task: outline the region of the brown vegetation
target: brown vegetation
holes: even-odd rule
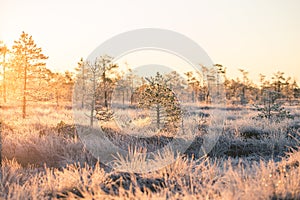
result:
[[[226,74],[226,68],[219,64],[210,69],[202,65],[202,74],[195,72],[187,72],[184,77],[175,72],[148,78],[140,77],[129,70],[125,72],[116,70],[121,66],[116,65],[110,56],[101,56],[93,62],[80,61],[75,74],[70,72],[55,73],[45,67],[44,60],[47,58],[36,45],[31,36],[23,32],[20,38],[11,49],[1,43],[1,75],[0,128],[2,139],[0,198],[7,199],[192,199],[300,199],[300,154],[299,150],[300,132],[299,87],[296,82],[282,72],[276,72],[271,80],[265,80],[265,76],[261,75],[260,85],[254,84],[248,77],[248,72],[241,68],[242,78],[229,79]],[[129,152],[126,156],[116,153],[111,163],[102,163],[103,158],[96,159],[80,135],[80,131],[85,130],[89,133],[94,133],[98,125],[101,129],[103,134],[99,136],[89,135],[85,139],[92,141],[100,137],[104,137],[115,145]],[[187,145],[183,152],[177,152],[168,144],[172,141],[182,146]],[[168,127],[168,123],[176,125],[176,132]],[[77,116],[82,116],[86,123],[81,123]],[[165,82],[154,81],[156,77]],[[152,157],[144,156],[147,151]],[[153,118],[153,105],[156,109]],[[165,148],[159,153],[155,150]]]

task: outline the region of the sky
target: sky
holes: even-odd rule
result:
[[[100,44],[114,36],[127,31],[143,28],[158,28],[171,30],[183,34],[198,43],[206,52],[214,63],[219,63],[226,67],[228,76],[233,77],[239,76],[239,67],[248,71],[250,78],[257,80],[260,73],[265,74],[268,78],[278,71],[283,71],[287,75],[300,81],[300,0],[191,0],[187,1],[177,0],[75,0],[54,0],[50,1],[34,0],[0,0],[0,40],[11,46],[14,40],[18,39],[22,31],[31,34],[37,45],[43,49],[43,53],[49,57],[47,64],[49,68],[57,71],[72,70],[77,64],[81,57],[85,58]]]

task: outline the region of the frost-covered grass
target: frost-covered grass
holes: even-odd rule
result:
[[[3,165],[1,173],[0,198],[9,199],[54,199],[61,198],[72,199],[76,198],[91,199],[300,199],[300,167],[299,132],[300,128],[299,107],[290,110],[296,116],[294,120],[288,119],[275,123],[264,120],[254,120],[255,110],[233,109],[227,112],[219,111],[225,115],[221,117],[211,110],[198,110],[194,111],[210,114],[208,118],[189,118],[185,119],[186,134],[179,137],[187,140],[197,137],[185,154],[177,154],[173,151],[168,149],[160,154],[155,154],[150,161],[151,166],[161,166],[158,170],[147,173],[135,173],[138,168],[147,167],[145,158],[141,152],[145,152],[156,143],[151,144],[152,133],[145,134],[150,141],[137,147],[130,146],[128,157],[116,156],[111,169],[98,163],[85,148],[80,139],[75,134],[73,114],[71,110],[35,107],[28,110],[28,118],[22,120],[19,110],[13,108],[1,110],[2,142]],[[110,139],[125,146],[129,144],[136,144],[138,140],[112,132]],[[201,158],[199,152],[202,143],[214,142],[218,138],[216,145],[208,155]],[[134,126],[142,127],[148,123],[146,118],[134,120]],[[157,138],[169,137],[162,134]],[[130,127],[123,132],[130,132]],[[216,131],[221,135],[213,135]]]

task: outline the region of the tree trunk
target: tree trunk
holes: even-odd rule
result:
[[[134,93],[132,91],[130,98],[130,104],[133,105],[134,99]]]
[[[195,96],[194,98],[195,94],[194,96],[194,91],[193,89],[191,94],[192,98],[192,101],[194,104],[195,100]]]
[[[96,72],[94,72],[93,75],[93,87],[92,102],[91,109],[90,122],[90,126],[93,127],[94,115],[95,106],[96,92]]]
[[[81,108],[82,110],[84,107],[84,97],[82,97]]]
[[[206,100],[206,104],[209,104],[209,100],[210,94],[208,89],[205,96]]]
[[[1,175],[2,171],[1,169],[2,165],[2,123],[0,120],[0,180],[2,180],[2,173]]]
[[[59,105],[59,96],[58,89],[56,89],[56,106],[58,109]]]
[[[27,93],[26,95],[27,85],[27,64],[25,65],[24,76],[24,81],[23,96],[23,103],[22,110],[22,114],[23,120],[26,116],[26,97]]]
[[[104,91],[104,105],[107,111],[108,109],[108,98],[107,89],[106,80],[107,82],[106,77],[106,71],[105,71],[106,69],[104,64],[104,70],[102,74],[103,87]]]
[[[106,90],[105,88],[104,95],[104,105],[107,110],[108,108],[108,101],[107,98],[108,100],[108,95]]]
[[[5,56],[6,58],[6,53],[4,53],[3,56],[3,100],[5,104],[6,102],[6,67],[5,69],[6,63],[5,63],[6,61]]]
[[[245,86],[243,86],[242,91],[241,98],[241,102],[240,100],[241,105],[245,105],[246,103],[245,90]]]
[[[195,91],[194,94],[195,98],[194,96],[194,101],[197,102],[198,102],[198,89],[196,88],[193,90]]]
[[[122,95],[122,104],[124,108],[125,102],[125,93],[123,88]]]
[[[160,127],[160,107],[158,103],[156,106],[156,118],[157,128],[159,131]]]
[[[94,109],[95,105],[94,107],[95,103],[94,98],[92,101],[91,111],[90,120],[90,126],[93,127],[93,126],[94,116],[93,118],[94,114]]]
[[[82,92],[81,90],[82,94],[81,105],[81,109],[85,108],[84,107],[85,95],[86,90],[85,92],[85,80],[84,75],[85,77],[84,71],[85,69],[83,65],[82,74]]]

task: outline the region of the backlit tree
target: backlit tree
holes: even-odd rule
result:
[[[25,118],[26,116],[26,109],[27,97],[30,95],[34,95],[35,91],[34,90],[30,91],[29,79],[31,79],[30,83],[35,83],[35,81],[39,79],[45,68],[45,61],[48,57],[43,54],[41,48],[36,45],[32,37],[23,31],[19,39],[14,42],[12,49],[12,53],[13,59],[12,63],[17,76],[17,80],[21,82],[22,100],[22,117]]]
[[[5,104],[6,102],[6,92],[7,94],[6,89],[6,66],[7,64],[6,57],[9,51],[9,50],[6,45],[1,42],[0,43],[0,56],[2,56],[2,60],[0,64],[1,64],[2,68],[2,84],[3,90],[2,92],[3,96],[3,100]]]

